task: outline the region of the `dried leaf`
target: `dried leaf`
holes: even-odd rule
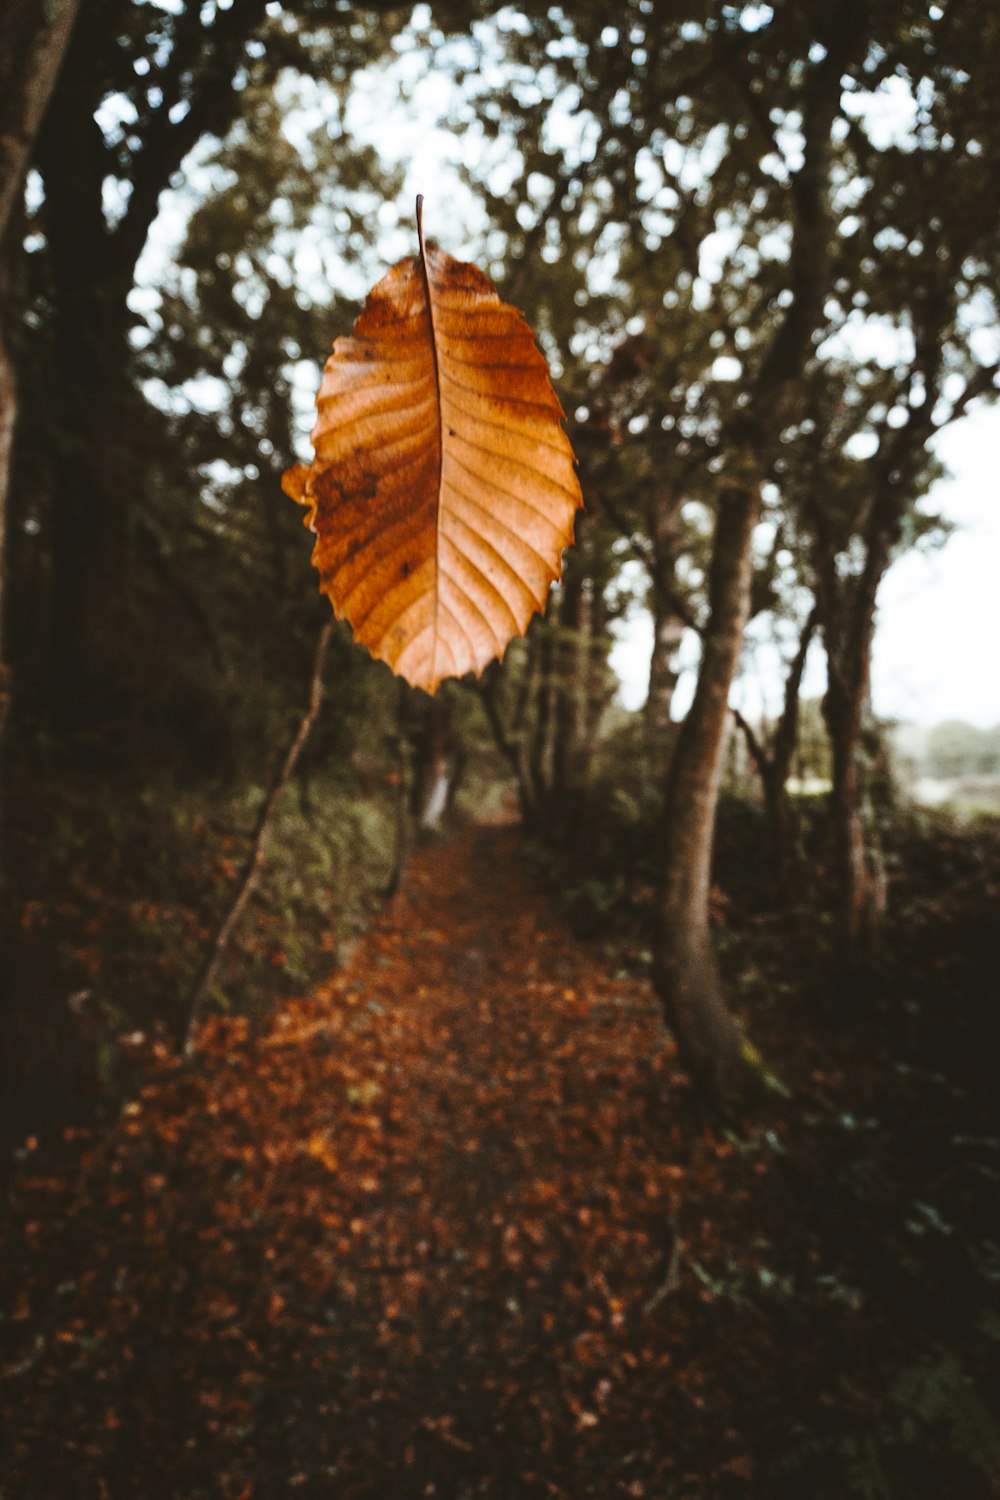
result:
[[[350,337],[337,339],[318,394],[313,463],[288,469],[283,482],[287,494],[308,508],[307,523],[318,536],[312,557],[338,617],[349,620],[356,639],[407,681],[432,693],[444,678],[484,670],[544,607],[550,584],[561,575],[561,551],[572,542],[575,514],[582,502],[571,449],[545,362],[521,313],[504,303],[481,271],[423,243],[418,199],[419,258],[398,263],[372,290]]]

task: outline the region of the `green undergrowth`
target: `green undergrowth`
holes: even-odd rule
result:
[[[79,774],[33,780],[28,795],[12,808],[13,868],[17,871],[5,946],[5,1138],[8,1143],[114,1108],[128,1084],[128,1037],[138,1031],[175,1044],[186,1028],[186,998],[246,863],[264,788],[182,787],[168,781],[131,787],[119,779]],[[353,767],[340,774],[319,774],[284,788],[272,824],[264,871],[220,969],[211,1005],[259,1018],[281,997],[305,991],[335,968],[366,923],[393,860],[393,794],[383,767],[365,768],[365,795],[359,796]]]

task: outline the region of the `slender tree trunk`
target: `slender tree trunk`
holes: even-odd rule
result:
[[[450,706],[445,698],[436,696],[421,705],[420,717],[422,721],[415,737],[413,788],[411,801],[413,814],[421,832],[438,833],[445,813],[450,804],[458,760],[451,724]]]
[[[596,753],[605,711],[614,694],[614,687],[609,688],[608,657],[609,645],[608,612],[602,587],[595,580],[584,601],[584,697],[581,728],[580,760],[584,776],[588,776]]]
[[[541,826],[547,829],[552,821],[552,743],[551,728],[555,695],[554,672],[554,631],[547,626],[540,631],[539,668],[535,692],[534,716],[528,758],[531,782],[536,790]]]
[[[854,954],[863,949],[870,931],[871,892],[868,873],[865,831],[861,809],[860,780],[857,762],[857,741],[840,733],[831,737],[833,768],[832,806],[840,931],[847,951]]]
[[[710,575],[711,617],[703,641],[703,656],[694,702],[681,730],[670,767],[666,804],[666,844],[659,903],[659,921],[654,956],[654,981],[683,1062],[708,1098],[726,1113],[737,1112],[748,1097],[753,1079],[749,1053],[739,1026],[726,1005],[709,926],[708,907],[714,827],[729,720],[728,695],[739,658],[749,609],[751,570],[750,541],[760,510],[760,485],[748,482],[744,488],[730,490],[720,499]]]
[[[848,958],[862,958],[877,927],[879,903],[868,850],[868,843],[862,807],[862,785],[859,755],[867,673],[864,680],[845,681],[843,674],[831,668],[824,709],[831,749],[832,769],[831,807],[838,925],[843,951]]]
[[[671,731],[673,699],[679,675],[677,661],[686,623],[680,616],[674,596],[676,567],[682,544],[678,528],[678,516],[682,500],[682,491],[675,486],[662,494],[649,519],[649,533],[652,544],[651,581],[653,637],[644,725],[648,742],[652,750],[664,748]]]
[[[389,900],[398,892],[404,875],[410,847],[410,805],[411,799],[410,782],[413,758],[410,736],[410,689],[404,679],[399,679],[397,686],[397,718],[396,741],[398,755],[395,788],[395,801],[393,863],[385,886],[381,892],[382,899]]]
[[[578,557],[565,573],[561,603],[559,640],[556,652],[556,675],[552,762],[552,803],[555,825],[561,833],[572,819],[574,802],[578,791],[578,776],[583,719],[585,678],[585,655],[583,647],[584,572]]]
[[[818,608],[814,606],[805,623],[785,685],[783,706],[770,746],[762,742],[741,713],[736,710],[735,718],[743,733],[747,748],[760,778],[764,801],[775,884],[781,902],[788,902],[792,894],[792,881],[794,872],[796,822],[787,788],[797,743],[801,686],[806,662],[818,620]]]
[[[491,671],[478,683],[478,692],[497,747],[515,775],[522,824],[530,831],[536,831],[542,826],[543,812],[541,795],[535,784],[531,766],[529,742],[524,732],[523,714],[515,713],[513,725],[509,731],[497,701],[498,677],[495,671]],[[537,634],[533,636],[525,669],[526,676],[519,693],[519,706],[526,706],[534,684],[534,674],[537,667]]]
[[[899,519],[894,505],[885,499],[888,492],[878,496],[870,518],[865,566],[854,582],[838,580],[834,555],[829,548],[819,555],[817,599],[828,666],[828,684],[822,707],[830,744],[832,769],[831,813],[834,851],[835,898],[841,949],[846,960],[863,959],[877,928],[880,912],[880,885],[874,878],[874,863],[870,856],[862,804],[861,735],[870,689],[871,649],[875,626],[877,592],[891,555],[891,539]]]
[[[759,778],[763,796],[770,854],[775,883],[783,895],[791,850],[793,822],[786,787],[787,769],[783,767],[739,710],[733,710],[735,721],[742,732],[747,751]]]
[[[787,903],[792,895],[792,880],[797,862],[796,838],[797,820],[793,814],[787,786],[798,740],[799,716],[801,688],[809,653],[819,620],[818,606],[814,604],[806,620],[785,686],[782,711],[775,734],[772,755],[773,768],[765,782],[765,798],[769,803],[771,823],[775,848],[776,877],[780,898]]]
[[[775,886],[780,900],[784,902],[789,896],[790,873],[793,860],[794,834],[794,822],[787,789],[787,770],[772,762],[765,769],[761,769],[761,778],[765,804]]]
[[[653,644],[650,662],[647,699],[644,711],[644,726],[648,743],[654,747],[662,747],[672,727],[672,704],[679,676],[677,658],[685,627],[669,602],[664,599],[654,585],[653,594]]]

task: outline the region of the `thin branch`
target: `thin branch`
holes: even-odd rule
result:
[[[785,685],[783,708],[775,734],[771,757],[779,770],[783,784],[787,777],[794,754],[798,731],[799,703],[802,681],[809,650],[819,622],[819,607],[815,602],[802,630],[795,657],[792,662]]]
[[[751,756],[762,778],[766,773],[769,766],[768,755],[749,722],[738,708],[732,708],[734,719],[744,736]]]
[[[184,1049],[186,1058],[193,1057],[197,1047],[197,1036],[207,998],[228,944],[253,892],[262,870],[272,817],[279,796],[292,773],[317,720],[323,696],[323,670],[334,623],[331,618],[324,626],[317,641],[308,703],[285,755],[277,767],[255,825],[250,851],[230,905],[222,921],[188,1000],[188,1021]]]

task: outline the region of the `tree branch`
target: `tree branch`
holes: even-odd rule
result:
[[[794,753],[797,736],[799,700],[803,675],[809,650],[819,621],[819,605],[814,603],[803,628],[786,682],[782,712],[776,729],[771,757],[781,773],[782,783],[786,780]]]
[[[762,778],[766,774],[769,764],[769,759],[765,750],[749,722],[738,708],[732,708],[734,719],[744,736],[750,753]]]
[[[250,852],[231,901],[188,999],[188,1020],[184,1049],[186,1058],[192,1057],[197,1049],[197,1036],[207,998],[230,939],[247,905],[261,873],[273,814],[278,798],[294,769],[317,720],[323,696],[323,672],[329,643],[335,622],[330,618],[321,630],[315,652],[308,704],[285,754],[275,770],[253,831]]]

